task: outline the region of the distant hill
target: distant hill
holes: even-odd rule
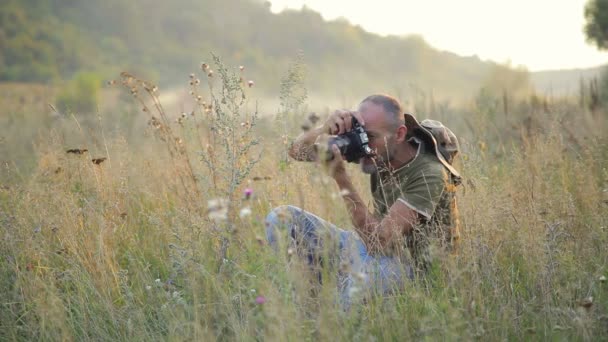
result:
[[[580,69],[556,70],[532,72],[530,78],[537,91],[545,94],[558,96],[567,95],[574,95],[578,93],[581,80],[589,81],[594,78],[599,78],[603,67],[599,67]]]
[[[319,13],[306,8],[272,14],[269,3],[259,0],[115,0],[93,1],[65,0],[3,0],[0,5],[0,81],[35,82],[50,82],[69,78],[79,71],[95,71],[107,78],[113,77],[123,70],[128,70],[166,85],[187,84],[188,74],[196,70],[202,61],[209,61],[211,52],[219,54],[229,66],[245,65],[248,78],[256,79],[256,86],[272,94],[278,94],[281,78],[297,55],[302,53],[308,72],[307,87],[316,93],[322,93],[334,98],[362,96],[371,92],[386,92],[406,97],[414,93],[437,98],[470,98],[500,68],[502,75],[511,69],[474,57],[465,57],[434,49],[419,37],[382,37],[368,32],[343,20],[325,21]]]

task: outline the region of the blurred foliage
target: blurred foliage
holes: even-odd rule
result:
[[[40,0],[4,0],[0,5],[0,81],[46,82],[72,78],[78,71],[94,71],[109,75],[128,70],[164,85],[177,83],[212,52],[222,56],[231,65],[245,65],[258,87],[270,94],[277,94],[280,82],[280,70],[287,69],[293,58],[301,51],[310,72],[306,87],[334,98],[360,98],[371,92],[401,93],[415,89],[451,96],[473,95],[496,64],[481,61],[477,56],[464,57],[431,48],[420,36],[401,37],[393,36],[383,37],[369,33],[343,19],[327,22],[316,12],[304,7],[300,10],[287,10],[278,14],[271,13],[269,3],[258,0],[177,0],[169,2],[160,0],[106,1]]]
[[[68,85],[61,90],[57,97],[56,102],[59,110],[63,112],[68,112],[91,113],[97,110],[100,91],[101,89],[101,77],[97,74],[89,72],[82,72],[75,75],[73,80],[70,81]]]
[[[586,5],[584,13],[586,21],[586,24],[584,29],[588,42],[595,44],[600,49],[605,51],[608,47],[608,0],[589,0]]]
[[[608,50],[608,0],[589,0],[586,5],[584,14],[586,21],[584,31],[586,35],[587,41],[597,46],[601,50]],[[608,71],[605,67],[600,76],[599,87],[597,80],[593,80],[587,86],[587,90],[585,93],[585,85],[581,84],[580,90],[581,94],[581,101],[585,101],[585,97],[589,97],[589,105],[591,109],[595,109],[600,103],[604,104],[608,103]]]

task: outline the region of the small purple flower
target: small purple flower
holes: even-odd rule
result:
[[[266,302],[266,298],[263,296],[258,296],[255,300],[256,304],[262,305],[263,304]]]
[[[244,191],[245,200],[246,199],[250,199],[253,193],[253,189],[249,188],[246,188]]]

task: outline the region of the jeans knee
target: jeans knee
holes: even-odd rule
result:
[[[290,205],[281,205],[271,210],[266,217],[265,223],[267,227],[274,226],[279,226],[283,225],[289,221],[293,220],[293,214],[300,208]]]
[[[268,241],[270,245],[276,247],[278,230],[282,228],[287,228],[289,225],[291,228],[293,221],[293,215],[299,208],[289,205],[282,205],[271,210],[266,217],[265,221],[267,242]]]

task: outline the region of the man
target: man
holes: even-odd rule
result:
[[[350,264],[349,270],[340,275],[339,283],[343,299],[348,302],[358,279],[363,279],[357,288],[376,289],[385,292],[401,288],[406,280],[424,274],[430,266],[429,246],[432,240],[445,247],[451,247],[458,238],[455,198],[455,188],[460,182],[460,175],[450,164],[458,149],[457,140],[453,133],[439,122],[425,119],[420,125],[412,115],[404,114],[398,100],[387,95],[372,95],[362,101],[357,111],[335,111],[322,126],[302,133],[295,141],[289,151],[290,157],[302,161],[315,161],[321,158],[315,144],[324,134],[339,135],[351,130],[353,116],[363,126],[369,138],[369,145],[374,152],[372,156],[362,157],[359,162],[362,171],[370,175],[371,189],[374,201],[373,211],[367,207],[352,183],[339,149],[332,145],[333,158],[328,163],[330,173],[339,188],[351,217],[355,232],[342,230],[314,215],[293,206],[285,206],[274,209],[267,217],[267,237],[271,245],[277,245],[277,233],[280,228],[286,228],[300,254],[306,256],[312,266],[318,261],[324,239],[332,238],[338,241],[341,262]],[[404,256],[405,246],[409,250],[413,264]]]

